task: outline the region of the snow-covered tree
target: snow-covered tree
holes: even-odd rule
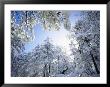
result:
[[[11,61],[12,65],[11,67],[12,73],[10,73],[14,76],[16,76],[19,69],[19,60],[20,60],[19,58],[23,52],[25,43],[28,42],[32,41],[34,38],[34,32],[33,28],[36,24],[40,24],[43,28],[43,29],[48,30],[56,30],[60,29],[61,25],[63,24],[65,29],[69,29],[71,25],[70,25],[68,13],[67,11],[30,11],[26,10],[28,11],[11,11]],[[21,60],[24,61],[26,60]],[[46,49],[48,49],[47,47]]]
[[[100,12],[98,11],[83,11],[81,15],[82,15],[82,18],[79,20],[77,22],[71,31],[72,35],[71,33],[72,40],[73,39],[76,39],[79,46],[77,47],[79,48],[75,48],[74,44],[74,40],[72,42],[71,46],[72,50],[71,48],[73,54],[75,58],[76,64],[76,71],[79,72],[80,77],[81,76],[92,76],[99,75],[100,73]]]
[[[50,77],[54,76],[53,77],[59,74],[66,74],[66,72],[68,69],[68,63],[67,58],[68,58],[64,52],[62,52],[61,48],[57,47],[56,47],[51,43],[49,38],[47,38],[44,42],[43,44],[36,46],[34,50],[26,56],[30,55],[32,55],[28,57],[28,62],[26,67],[24,66],[25,67],[25,71],[27,74],[27,76],[31,76],[31,77],[33,76],[36,77],[34,76],[39,77],[37,76],[43,77],[47,77],[52,76]]]
[[[19,57],[18,57],[22,52],[24,49],[24,43],[19,39],[21,38],[15,37],[11,37],[11,74],[12,76],[16,76],[18,72],[19,66],[19,62],[18,64],[19,60]]]
[[[62,24],[63,24],[65,29],[70,29],[71,27],[71,25],[69,19],[69,11],[53,11],[55,10],[51,11],[30,11],[26,10],[28,11],[11,11],[11,29],[13,33],[14,34],[18,37],[22,39],[21,40],[25,41],[29,41],[33,40],[34,36],[34,32],[33,28],[36,24],[40,24],[43,28],[43,29],[48,30],[59,30]]]

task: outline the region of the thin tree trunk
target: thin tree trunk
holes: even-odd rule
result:
[[[50,72],[50,63],[49,65],[49,74]]]
[[[90,55],[91,55],[94,66],[97,73],[98,74],[100,74],[100,71],[99,71],[96,63],[94,57],[92,53],[90,51]]]
[[[26,22],[25,20],[26,24],[27,26],[27,21],[28,11],[26,11]]]
[[[44,66],[44,77],[49,77],[48,67],[47,64]]]
[[[45,77],[45,70],[46,66],[45,64],[43,71],[43,77]]]

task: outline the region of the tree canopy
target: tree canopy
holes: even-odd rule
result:
[[[80,11],[80,19],[73,24],[70,20],[70,16],[71,12],[69,11],[64,11],[56,10],[50,11],[52,10],[42,11],[31,11],[25,10],[27,11],[11,11],[11,76],[16,77],[66,77],[74,77],[95,76],[100,76],[100,11]],[[27,53],[24,52],[25,48],[25,43],[33,41],[34,37],[35,39],[34,27],[39,24],[44,30],[53,31],[57,31],[61,29],[62,28],[66,29],[69,33],[69,38],[68,38],[71,43],[70,46],[71,55],[67,55],[62,48],[51,43],[52,42],[51,38],[48,38],[44,40],[42,44],[36,45],[36,46],[31,52]],[[70,61],[70,59],[74,60],[75,61]]]

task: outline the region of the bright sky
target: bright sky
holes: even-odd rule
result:
[[[25,52],[29,52],[33,49],[39,44],[43,43],[44,40],[48,37],[51,39],[53,44],[58,46],[62,47],[63,50],[67,52],[66,53],[69,55],[71,52],[70,53],[69,42],[70,44],[68,37],[67,36],[69,33],[67,30],[62,27],[59,31],[47,31],[43,29],[42,28],[40,25],[36,25],[34,28],[35,39],[33,41],[26,44],[25,47],[26,48]],[[73,25],[74,25],[74,24],[79,18],[79,11],[74,11],[72,12],[71,12],[70,16],[70,20]]]

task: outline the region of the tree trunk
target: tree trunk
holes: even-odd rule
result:
[[[44,77],[49,77],[48,68],[47,63],[44,67]]]
[[[49,65],[49,74],[50,72],[50,63]]]
[[[100,74],[100,71],[99,71],[96,63],[94,57],[92,53],[90,51],[90,55],[91,55],[94,66],[97,73],[98,74]]]

